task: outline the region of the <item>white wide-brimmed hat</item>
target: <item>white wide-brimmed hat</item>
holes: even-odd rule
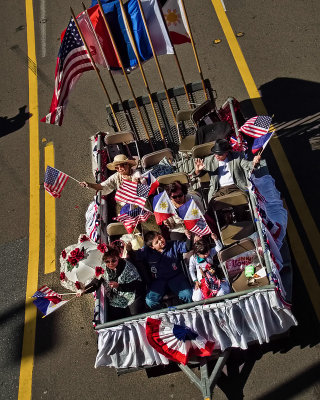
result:
[[[137,161],[129,159],[126,155],[120,154],[115,156],[113,162],[107,164],[107,168],[110,170],[115,170],[115,167],[118,165],[126,163],[132,166],[135,166]]]

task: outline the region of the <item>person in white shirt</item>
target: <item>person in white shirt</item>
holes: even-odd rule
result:
[[[260,155],[254,157],[253,161],[247,161],[241,153],[233,152],[227,139],[218,139],[211,150],[213,154],[207,157],[203,160],[199,158],[195,159],[195,176],[201,176],[208,172],[210,179],[210,188],[208,198],[208,202],[214,197],[226,195],[236,190],[247,191],[247,181],[245,171],[251,171],[259,164],[261,157]]]

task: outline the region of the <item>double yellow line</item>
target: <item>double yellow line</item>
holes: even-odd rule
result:
[[[295,177],[286,155],[279,140],[270,140],[271,149],[278,164],[279,169],[282,175],[293,203],[299,216],[318,263],[320,265],[320,235],[312,216]],[[257,115],[266,115],[267,111],[264,105],[237,40],[226,14],[222,6],[221,0],[211,0],[220,23],[225,35],[237,66],[249,96],[252,100],[254,99],[253,105]],[[287,233],[292,244],[291,248],[305,284],[315,311],[320,321],[319,285],[308,256],[305,251],[301,239],[290,215],[289,216]]]
[[[37,308],[30,303],[30,297],[35,293],[38,288],[39,256],[40,246],[40,193],[39,170],[40,157],[39,148],[39,124],[38,101],[37,64],[36,56],[33,5],[33,0],[25,0],[26,11],[28,58],[29,102],[29,112],[33,115],[29,120],[29,143],[30,185],[29,189],[30,193],[29,212],[29,247],[28,266],[26,288],[26,298],[24,332],[21,360],[18,396],[18,400],[30,400],[32,395],[32,377],[34,362],[34,351],[35,343]],[[45,196],[46,217],[45,218],[45,273],[53,272],[55,268],[55,200],[49,196]],[[45,149],[45,162],[54,167],[54,159],[53,144],[49,143]]]

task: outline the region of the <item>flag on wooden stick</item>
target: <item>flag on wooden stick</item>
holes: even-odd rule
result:
[[[60,295],[48,287],[49,286],[44,285],[36,291],[32,297],[36,298],[33,302],[40,311],[46,316],[50,314],[55,311],[63,305],[69,301],[67,300],[63,300],[61,295]]]
[[[60,198],[61,197],[61,193],[69,177],[68,175],[56,169],[49,166],[48,165],[45,173],[44,186],[44,187],[47,192],[52,196],[56,198]]]

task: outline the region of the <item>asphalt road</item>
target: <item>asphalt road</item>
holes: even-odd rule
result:
[[[234,31],[243,33],[238,40],[264,104],[279,126],[278,135],[315,224],[319,227],[319,166],[320,108],[319,93],[320,81],[319,26],[320,4],[317,0],[301,1],[240,1],[225,0],[229,20]],[[22,2],[2,4],[1,45],[0,117],[1,214],[0,247],[1,251],[0,354],[1,364],[0,399],[18,399],[19,378],[24,322],[24,307],[28,267],[29,225],[29,121],[28,70],[34,67],[28,58],[26,15],[26,4]],[[199,399],[201,394],[180,371],[149,379],[143,371],[117,377],[115,370],[104,368],[95,370],[96,334],[91,328],[92,302],[90,298],[81,298],[46,319],[37,318],[32,386],[32,399],[127,399]],[[222,376],[214,393],[215,399],[316,399],[320,397],[319,375],[319,327],[312,301],[320,295],[311,292],[302,276],[308,271],[301,268],[301,260],[293,258],[294,284],[293,311],[299,323],[285,339],[265,346],[253,347],[247,352],[234,352],[229,364],[228,376]],[[56,167],[80,180],[92,180],[89,136],[100,130],[108,130],[105,108],[106,100],[94,73],[90,71],[83,76],[72,93],[62,127],[39,124],[40,180],[42,184],[44,168],[44,146],[49,142],[54,142]],[[245,113],[252,115],[252,104],[210,0],[196,1],[185,1],[204,77],[209,78],[218,95],[217,102],[220,106],[229,95],[240,101]],[[55,63],[58,50],[60,33],[67,25],[70,16],[69,3],[59,0],[52,2],[44,0],[34,4],[35,41],[38,67],[37,74],[40,118],[47,113],[53,92]],[[56,204],[56,252],[73,243],[84,230],[85,211],[93,195],[70,180]],[[285,200],[312,267],[314,279],[319,280],[319,260],[305,225],[305,215],[301,214],[288,190],[290,185],[279,171],[278,161],[269,149],[266,153],[268,165]],[[59,289],[58,258],[56,272],[44,275],[44,192],[40,189],[40,239],[39,284],[44,284]],[[199,81],[199,77],[190,45],[182,45],[177,50],[187,82]],[[160,60],[168,88],[176,86],[179,78],[173,59],[164,56]],[[149,61],[145,66],[151,91],[162,90],[153,63]],[[137,95],[146,94],[139,72],[135,70],[130,77]],[[117,75],[116,81],[124,99],[131,97],[123,79]],[[70,4],[76,13],[82,10],[80,2],[72,0]],[[116,97],[106,73],[105,80],[112,99]],[[297,245],[292,239],[289,244],[293,251]],[[20,399],[30,399],[25,392]],[[214,39],[221,39],[220,43],[214,45]]]

